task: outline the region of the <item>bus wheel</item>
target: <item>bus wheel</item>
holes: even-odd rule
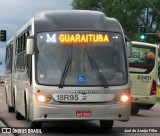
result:
[[[110,131],[111,130],[113,126],[113,122],[115,121],[111,120],[100,120],[100,125],[102,129],[106,131]]]
[[[27,104],[26,95],[25,93],[24,98],[25,108],[24,106],[25,113],[25,117],[23,118],[28,119],[27,115],[28,117],[27,110]]]
[[[41,128],[42,126],[42,122],[36,121],[31,121],[30,129],[31,128]]]
[[[19,120],[23,120],[24,118],[20,113],[16,111],[16,119]]]
[[[137,114],[139,111],[139,107],[136,105],[131,105],[131,115],[137,115]]]
[[[11,113],[15,111],[14,108],[8,105],[8,112]]]

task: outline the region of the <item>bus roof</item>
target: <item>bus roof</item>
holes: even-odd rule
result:
[[[13,35],[7,42],[7,45],[11,43],[13,41],[14,37]]]
[[[147,43],[143,42],[132,41],[132,44],[135,45],[147,46],[152,47],[156,47],[154,48],[159,47],[155,44]]]
[[[52,11],[47,11],[39,13],[38,14],[34,16],[35,30],[35,32],[52,31],[68,31],[66,30],[76,31],[80,30],[81,31],[103,31],[120,32],[121,34],[122,30],[122,29],[119,23],[116,19],[107,17],[101,12],[96,11],[80,10],[50,10]]]

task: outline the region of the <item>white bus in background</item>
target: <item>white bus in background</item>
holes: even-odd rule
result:
[[[154,44],[152,44],[141,42],[132,41],[132,55],[129,59],[129,67],[131,83],[131,92],[132,98],[131,113],[134,115],[138,113],[139,111],[139,109],[150,109],[156,102],[156,88],[158,76],[158,46]]]
[[[31,121],[31,127],[41,127],[43,121],[72,120],[100,120],[101,127],[107,129],[111,129],[113,125],[114,120],[128,121],[130,117],[130,90],[127,54],[127,50],[131,47],[126,45],[124,35],[121,27],[119,23],[116,19],[106,17],[103,13],[94,11],[68,11],[49,11],[40,13],[35,16],[21,28],[13,38],[9,40],[7,44],[6,57],[5,88],[8,111],[16,113],[16,119],[26,119]]]

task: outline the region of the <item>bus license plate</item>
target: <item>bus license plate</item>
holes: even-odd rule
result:
[[[92,112],[90,111],[77,111],[76,114],[77,117],[91,117],[92,116]]]

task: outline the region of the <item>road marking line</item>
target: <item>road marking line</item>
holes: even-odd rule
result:
[[[12,128],[8,127],[0,120],[0,124],[1,130],[4,129],[5,129],[8,128],[6,129],[10,129]],[[11,133],[5,133],[7,132],[0,134],[3,136],[15,136],[15,135]],[[3,128],[3,127],[4,127],[4,128]]]
[[[0,119],[0,127],[6,127],[6,126]]]

